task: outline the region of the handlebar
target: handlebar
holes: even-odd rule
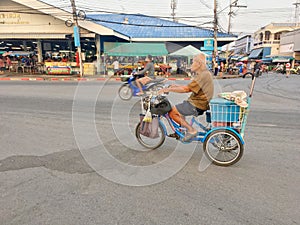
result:
[[[258,74],[252,73],[253,72],[248,72],[242,75],[244,76],[241,77],[245,78],[246,76],[246,75],[250,74],[252,76],[252,80],[255,78],[253,77],[258,77]]]
[[[260,76],[257,74],[259,73],[257,73],[248,72],[244,74],[243,77],[243,78],[247,77],[245,76],[249,74],[252,76],[252,81],[250,89],[249,96],[251,98],[253,93],[256,77]]]

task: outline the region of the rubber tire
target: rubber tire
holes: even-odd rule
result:
[[[241,158],[243,154],[244,150],[244,146],[241,141],[239,137],[233,131],[226,129],[220,129],[218,130],[212,131],[206,138],[203,144],[203,150],[206,156],[213,164],[226,167],[226,166],[230,166],[238,162]],[[227,161],[221,161],[216,159],[212,156],[210,154],[207,150],[208,150],[208,145],[211,138],[216,135],[219,135],[219,133],[225,133],[235,139],[239,147],[239,151],[237,155],[233,160]],[[214,145],[213,143],[212,145]]]
[[[153,145],[149,145],[144,142],[143,143],[142,137],[144,138],[148,138],[141,135],[140,136],[139,128],[140,130],[141,123],[142,122],[138,123],[135,130],[135,134],[138,141],[143,147],[147,148],[152,150],[157,148],[161,146],[164,143],[165,139],[165,135],[164,130],[161,124],[160,123],[158,129],[160,130],[161,134],[160,140],[157,144]]]
[[[119,97],[123,100],[127,101],[131,99],[133,95],[132,90],[129,86],[128,84],[124,84],[119,88],[118,93]],[[124,91],[129,91],[130,95],[126,96],[122,95],[122,92],[126,92]]]

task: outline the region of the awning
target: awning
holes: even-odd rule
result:
[[[242,56],[238,55],[232,55],[234,56],[230,56],[229,59],[232,60],[236,60],[236,61]]]
[[[271,63],[272,62],[272,58],[263,58],[261,59],[263,63]]]
[[[249,57],[248,59],[248,56],[245,56],[240,58],[237,60],[243,62],[244,61],[248,61]]]
[[[168,55],[168,52],[164,43],[125,43],[121,45],[106,52],[110,56],[145,56],[149,55],[156,56],[161,56]]]
[[[103,43],[104,47],[104,53],[106,53],[111,50],[118,47],[123,44],[125,43],[123,42],[105,42]]]
[[[255,49],[251,51],[250,55],[247,57],[250,59],[257,59],[262,52],[263,50],[263,48],[258,48],[260,49]]]
[[[289,60],[293,60],[293,58],[289,57],[276,57],[278,58],[273,58],[272,61],[274,63],[285,63],[291,61]]]

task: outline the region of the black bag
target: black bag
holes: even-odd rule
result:
[[[140,127],[139,131],[141,135],[154,139],[159,137],[158,130],[159,124],[158,117],[156,116],[152,116],[152,120],[151,122],[147,122],[143,121],[143,120],[145,116],[144,114],[140,114]]]
[[[165,96],[161,96],[151,97],[148,96],[143,99],[143,106],[145,110],[148,110],[149,100],[150,102],[150,112],[153,114],[159,115],[163,115],[171,111],[172,107],[169,101]]]

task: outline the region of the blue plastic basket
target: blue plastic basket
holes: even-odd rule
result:
[[[215,98],[210,101],[211,121],[214,122],[227,122],[232,123],[230,122],[235,122],[239,121],[240,109],[240,107],[233,102],[222,98]]]

